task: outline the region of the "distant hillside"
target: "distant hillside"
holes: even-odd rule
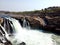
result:
[[[28,11],[20,12],[14,12],[4,11],[0,11],[0,13],[9,14],[14,14],[21,15],[19,14],[26,15],[40,15],[38,16],[44,15],[42,16],[46,15],[53,16],[51,15],[58,16],[60,15],[60,7],[54,7],[56,6],[52,7],[49,7],[44,9],[32,11]]]

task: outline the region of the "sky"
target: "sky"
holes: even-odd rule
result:
[[[18,11],[16,12],[21,11],[28,11],[39,10],[49,7],[56,6],[60,6],[60,0],[0,0],[0,10],[5,11]]]

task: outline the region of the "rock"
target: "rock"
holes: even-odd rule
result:
[[[26,18],[26,19],[29,23],[31,28],[34,29],[40,29],[40,25],[41,26],[39,21],[35,19],[30,17],[31,18]]]
[[[13,16],[15,19],[18,19],[22,26],[23,24],[23,18],[26,17],[26,19],[29,23],[32,29],[41,29],[46,30],[50,31],[48,30],[53,31],[60,31],[60,17],[58,15],[57,17],[55,16],[56,17],[47,15],[42,17],[39,15],[40,16],[36,15],[37,16],[33,15],[22,15],[24,16],[18,15],[20,16],[15,15],[15,17]],[[0,23],[3,23],[3,19],[0,19]]]
[[[0,18],[0,24],[3,23],[3,18]]]
[[[27,45],[25,44],[27,43],[23,42],[18,45]]]
[[[1,39],[0,38],[0,43],[3,43]]]
[[[4,39],[7,41],[3,44],[8,45],[12,45],[12,44],[4,35]]]

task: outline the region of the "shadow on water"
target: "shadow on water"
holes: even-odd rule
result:
[[[47,33],[52,33],[56,35],[60,35],[60,31],[55,30],[51,31],[53,30],[42,30],[42,32]]]
[[[58,30],[53,30],[52,28],[52,30],[40,28],[38,29],[34,29],[32,30],[37,30],[44,33],[51,33],[56,35],[60,35],[60,31]]]

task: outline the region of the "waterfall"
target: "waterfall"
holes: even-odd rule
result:
[[[25,28],[30,29],[30,25],[28,21],[24,18],[23,21],[23,28]]]
[[[4,42],[2,43],[6,42],[5,38],[8,40],[10,40],[9,34],[7,32],[4,27],[0,24],[0,27],[3,29],[1,30],[0,31],[1,35],[2,33],[2,37],[0,39],[1,40]],[[4,35],[2,32],[2,31],[5,33]]]
[[[0,24],[1,29],[2,28],[6,35],[7,34],[8,34],[2,25]]]
[[[43,33],[43,32],[37,30],[32,30],[33,29],[23,28],[23,27],[21,27],[21,25],[19,21],[13,18],[10,18],[10,17],[5,17],[5,19],[6,19],[10,21],[9,23],[10,23],[11,26],[14,31],[13,33],[13,36],[9,36],[9,34],[7,32],[4,27],[1,25],[0,26],[3,30],[5,32],[6,37],[13,45],[21,45],[22,44],[23,45],[24,44],[24,45],[26,44],[26,45],[56,45],[56,42],[53,42],[52,36],[53,34],[50,33]],[[30,27],[29,22],[28,25],[25,25],[27,22],[26,22],[26,19],[24,19],[23,24],[24,27],[28,27],[29,26]],[[12,23],[11,22],[12,22]],[[2,33],[2,32],[1,32]],[[22,43],[23,43],[23,44]],[[24,44],[25,43],[25,44]]]
[[[31,30],[23,28],[22,28],[18,20],[11,18],[6,18],[11,21],[13,26],[12,27],[15,31],[16,32],[14,36],[16,38],[13,38],[13,42],[14,42],[16,43],[12,45],[17,45],[22,43],[23,42],[27,43],[25,44],[28,45],[54,45],[54,42],[51,40],[54,40],[50,37],[54,34],[44,33],[40,31],[29,29]],[[25,26],[26,21],[24,19],[24,24],[23,25]]]

